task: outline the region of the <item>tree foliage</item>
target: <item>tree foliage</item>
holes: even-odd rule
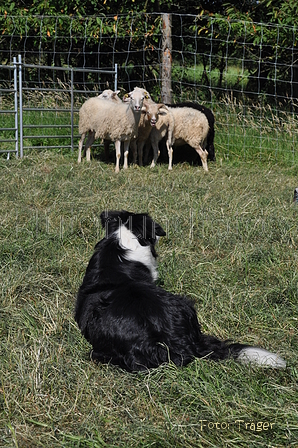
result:
[[[241,59],[245,49],[245,68],[248,72],[250,87],[256,89],[258,93],[273,93],[280,88],[277,81],[290,81],[292,91],[286,91],[291,96],[298,97],[298,61],[296,29],[298,22],[298,3],[294,0],[242,0],[228,3],[224,0],[203,0],[199,2],[192,0],[182,4],[173,0],[148,0],[141,2],[134,0],[64,0],[62,4],[57,0],[17,0],[10,2],[0,0],[0,53],[1,63],[11,63],[11,56],[22,49],[32,48],[31,54],[27,49],[28,62],[59,66],[64,65],[88,67],[111,66],[116,62],[125,69],[126,74],[134,71],[135,75],[144,79],[144,64],[148,67],[147,78],[154,80],[158,74],[157,69],[159,62],[153,50],[160,48],[162,26],[160,12],[173,12],[173,48],[177,49],[172,61],[179,56],[179,47],[189,50],[189,56],[196,52],[194,45],[200,46],[200,63],[203,63],[205,80],[208,85],[210,74],[210,61],[206,55],[210,54],[212,41],[212,69],[218,69],[220,73],[218,88],[223,86],[223,76],[228,58]],[[191,57],[183,54],[182,66],[194,64]],[[178,32],[183,29],[183,42]],[[183,14],[183,24],[179,14]],[[282,66],[276,63],[282,61]]]

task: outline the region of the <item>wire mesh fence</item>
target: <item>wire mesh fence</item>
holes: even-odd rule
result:
[[[296,28],[270,24],[247,22],[192,15],[172,14],[171,80],[173,101],[192,100],[205,104],[214,111],[216,122],[216,144],[225,157],[243,156],[252,151],[261,158],[264,151],[270,150],[273,157],[286,157],[294,161],[296,155],[297,131],[298,67],[298,50]],[[113,79],[106,72],[118,65],[118,87],[125,93],[137,85],[146,87],[156,101],[160,100],[162,85],[161,77],[163,50],[162,46],[163,32],[163,19],[161,14],[127,14],[127,15],[87,17],[47,16],[12,16],[0,17],[0,23],[3,30],[0,40],[0,63],[4,66],[12,65],[14,57],[20,54],[24,63],[22,83],[27,92],[23,102],[24,109],[33,108],[40,102],[50,101],[53,114],[57,113],[58,97],[65,94],[63,101],[65,105],[72,67],[82,69],[73,72],[74,90],[85,92],[98,92],[108,87],[113,88]],[[11,70],[0,68],[0,88],[11,87],[14,81]],[[6,100],[0,90],[1,110]],[[40,89],[51,89],[51,93]]]

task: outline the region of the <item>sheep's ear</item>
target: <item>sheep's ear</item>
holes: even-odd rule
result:
[[[123,99],[123,102],[128,102],[130,100],[130,96],[127,92],[123,97],[122,101]]]
[[[150,96],[148,92],[146,91],[144,91],[145,100],[146,99],[150,99]]]
[[[143,104],[141,111],[142,113],[146,113],[148,110],[148,109],[147,105],[145,105]]]
[[[101,213],[100,216],[102,227],[104,228],[109,219],[110,213],[109,211],[105,211]]]
[[[119,91],[112,92],[112,96],[111,94],[112,98],[114,98],[118,95]]]
[[[158,107],[160,115],[166,115],[168,112],[168,110],[167,106],[166,106],[163,104],[158,104]]]

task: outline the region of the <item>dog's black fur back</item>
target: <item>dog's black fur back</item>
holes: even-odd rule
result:
[[[146,214],[135,214],[124,211],[101,213],[101,221],[107,235],[97,244],[78,293],[75,311],[75,318],[82,333],[92,346],[92,359],[104,363],[112,363],[132,372],[156,367],[171,360],[177,365],[186,365],[196,357],[206,357],[210,359],[219,360],[230,357],[237,358],[239,354],[246,346],[239,344],[231,344],[202,333],[192,301],[183,296],[171,294],[155,284],[155,261],[156,257],[155,246],[158,237],[165,235],[165,231]]]

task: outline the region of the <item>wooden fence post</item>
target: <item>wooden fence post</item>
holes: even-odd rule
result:
[[[172,54],[171,21],[171,14],[162,14],[163,24],[162,52],[162,84],[161,99],[163,103],[171,103],[172,98],[171,75]]]

